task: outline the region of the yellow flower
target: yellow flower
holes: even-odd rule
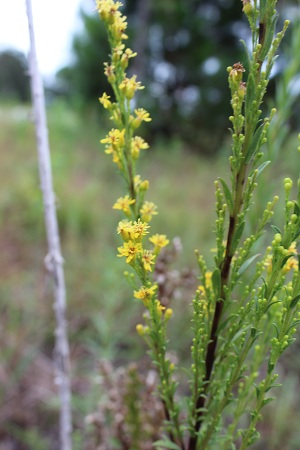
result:
[[[167,239],[166,235],[156,234],[149,238],[149,241],[154,244],[154,251],[156,252],[160,251],[160,249],[168,245],[169,244],[169,240]]]
[[[96,0],[96,7],[103,21],[111,23],[112,22],[117,11],[123,4],[119,1],[115,2],[112,0]]]
[[[290,246],[288,250],[293,254],[296,255],[289,258],[283,268],[283,272],[286,273],[293,269],[298,269],[298,258],[294,257],[297,256],[296,242],[293,242]]]
[[[162,315],[162,313],[166,308],[159,302],[161,301],[157,300],[155,301],[156,307],[156,311],[157,309],[158,314],[161,318]]]
[[[198,289],[203,295],[205,292],[205,288],[207,289],[212,289],[212,273],[211,271],[207,271],[205,274],[205,287],[203,285],[199,285],[198,288]]]
[[[149,146],[147,142],[142,138],[138,136],[136,136],[132,138],[131,143],[131,152],[132,156],[134,159],[138,159],[139,155],[141,149],[145,149],[149,148]]]
[[[115,63],[117,63],[121,56],[122,56],[125,46],[124,44],[120,44],[113,48],[112,59],[112,61]]]
[[[134,291],[134,297],[143,301],[145,305],[145,306],[149,306],[150,301],[155,293],[155,289],[156,291],[157,287],[158,286],[154,285],[150,287],[148,287],[142,286],[138,291]]]
[[[145,333],[145,328],[147,327],[145,327],[141,324],[137,324],[136,326],[136,330],[139,335],[143,336]]]
[[[154,265],[155,257],[155,256],[152,252],[148,250],[144,250],[143,254],[142,255],[142,260],[144,267],[146,271],[152,271],[152,269],[151,265]]]
[[[146,201],[140,210],[141,216],[142,221],[147,222],[151,221],[153,215],[157,215],[158,214],[156,211],[157,206],[152,202]]]
[[[253,11],[253,8],[250,0],[242,0],[243,2],[243,11],[246,15],[250,15]]]
[[[151,227],[145,222],[142,222],[139,218],[137,222],[136,220],[133,225],[133,229],[134,237],[135,239],[140,240],[142,237],[143,236],[149,233],[147,230]]]
[[[121,60],[121,66],[123,69],[124,70],[127,68],[129,59],[134,57],[138,54],[135,52],[134,52],[129,48],[128,47],[122,55]]]
[[[128,100],[132,99],[136,91],[136,90],[140,90],[145,88],[141,85],[141,82],[137,82],[136,79],[136,75],[134,75],[130,78],[125,77],[121,83],[120,82],[119,88],[120,90]]]
[[[117,209],[122,210],[126,213],[130,212],[130,205],[134,204],[135,203],[135,199],[131,199],[128,194],[124,197],[120,197],[117,201],[113,206],[113,209]]]
[[[128,39],[128,36],[124,33],[127,28],[126,16],[122,16],[120,12],[117,12],[114,18],[114,20],[110,27],[110,30],[114,37],[114,38],[117,42],[121,42],[123,38],[124,39]]]
[[[164,316],[165,320],[169,320],[172,316],[173,314],[173,310],[171,308],[167,308],[169,309],[166,309]]]
[[[145,191],[149,189],[149,181],[147,180],[141,180],[140,175],[136,175],[134,178],[134,185],[136,190],[139,191]]]
[[[289,258],[286,262],[282,269],[283,273],[285,274],[289,272],[290,270],[294,269],[298,269],[298,260],[297,255],[296,242],[293,242],[288,249],[289,252],[294,255]],[[265,259],[264,264],[269,274],[272,272],[272,266],[273,258],[271,254],[269,254]]]
[[[139,252],[140,254],[142,250],[142,246],[140,243],[136,243],[130,240],[130,241],[124,243],[122,247],[118,247],[119,255],[116,256],[121,257],[125,256],[126,258],[126,263],[130,263],[136,256]]]
[[[99,98],[100,103],[104,106],[105,109],[110,109],[112,105],[111,101],[109,100],[110,98],[110,96],[109,96],[104,92],[101,98]]]
[[[111,84],[115,82],[116,81],[115,70],[115,66],[113,64],[109,65],[108,63],[104,63],[105,68],[104,70],[104,74],[107,76],[108,80]]]
[[[132,125],[134,129],[136,129],[141,125],[142,121],[148,122],[152,120],[150,117],[150,115],[146,110],[142,108],[139,108],[134,110],[136,117],[134,118],[132,118]]]
[[[233,67],[230,72],[229,75],[233,80],[239,83],[241,81],[242,81],[243,72],[245,72],[245,68],[243,66],[240,62],[233,64]]]
[[[120,234],[124,240],[125,241],[132,239],[133,229],[132,222],[127,220],[124,220],[119,222],[117,230],[118,232],[118,234]]]
[[[106,148],[106,152],[107,154],[110,147],[111,146],[112,146],[114,150],[120,150],[124,147],[125,139],[124,140],[125,129],[120,130],[118,129],[111,129],[106,137],[106,138],[99,140],[103,144],[107,144]],[[108,152],[111,153],[111,151]]]

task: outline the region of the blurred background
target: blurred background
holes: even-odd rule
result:
[[[156,382],[142,343],[136,335],[135,325],[141,321],[142,309],[124,280],[124,264],[116,255],[117,239],[115,229],[120,216],[112,208],[115,199],[123,194],[123,186],[99,142],[111,125],[97,99],[109,88],[103,73],[103,62],[108,60],[109,51],[105,32],[92,1],[53,1],[47,6],[35,0],[33,6],[39,62],[45,85],[53,171],[68,291],[68,316],[72,366],[72,387],[74,395],[74,448],[112,450],[134,448],[127,440],[129,432],[128,407],[123,406],[134,388],[143,396],[144,410],[158,408],[151,395]],[[199,249],[211,264],[213,259],[214,181],[218,176],[227,177],[230,148],[229,120],[230,104],[226,67],[240,61],[248,67],[241,38],[248,44],[249,32],[240,0],[127,0],[123,7],[129,23],[128,46],[139,53],[128,71],[135,73],[146,87],[137,97],[138,105],[150,111],[153,120],[140,131],[151,146],[140,163],[140,172],[151,184],[149,198],[158,205],[159,215],[153,223],[153,232],[166,233],[173,243],[160,269],[165,281],[164,297],[178,312],[170,323],[172,339],[171,355],[189,364],[191,298],[198,283],[194,250]],[[37,166],[35,135],[31,112],[27,54],[28,46],[26,15],[23,2],[0,1],[0,346],[0,450],[54,450],[58,448],[57,435],[58,406],[53,369],[54,323],[51,285],[42,262],[47,252]],[[287,176],[298,177],[297,135],[300,129],[300,18],[298,1],[279,1],[279,28],[286,17],[292,21],[275,66],[264,106],[266,113],[276,104],[278,111],[270,128],[269,143],[265,148],[266,159],[272,158],[275,163],[267,171],[251,213],[252,225],[274,193],[283,196],[279,180]],[[255,449],[284,450],[299,450],[300,444],[299,346],[294,344],[278,368],[284,387],[276,393],[280,399],[265,408],[265,417],[261,427],[262,439]],[[153,426],[144,431],[143,443],[136,444],[136,450],[150,449],[160,415],[146,418]],[[137,370],[130,364],[137,360]]]

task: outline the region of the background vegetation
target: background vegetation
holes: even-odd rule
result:
[[[69,333],[71,349],[75,421],[75,449],[94,449],[100,434],[94,413],[107,416],[106,407],[114,412],[117,405],[107,396],[106,373],[122,376],[115,368],[125,367],[132,361],[141,361],[140,373],[146,376],[149,362],[144,356],[144,344],[136,345],[137,337],[135,331],[142,309],[132,296],[123,276],[123,263],[115,257],[116,240],[115,225],[119,215],[110,208],[122,191],[120,183],[97,142],[105,135],[108,124],[99,119],[87,100],[89,94],[93,104],[102,91],[101,68],[106,53],[101,36],[103,31],[97,17],[83,16],[87,31],[86,40],[75,38],[74,49],[78,58],[75,67],[61,71],[61,77],[70,83],[73,101],[57,99],[49,106],[49,127],[54,177],[67,280]],[[190,338],[189,329],[182,326],[189,322],[191,294],[198,282],[195,275],[196,260],[192,252],[197,247],[205,254],[211,254],[213,231],[210,225],[214,216],[214,179],[225,171],[229,152],[225,130],[228,126],[228,111],[219,103],[210,102],[208,92],[217,86],[225,105],[229,98],[225,66],[239,59],[239,46],[229,21],[239,24],[237,2],[178,2],[152,2],[150,35],[164,46],[159,51],[150,40],[144,57],[149,63],[141,68],[146,86],[149,105],[162,121],[154,121],[153,126],[157,136],[153,148],[144,155],[142,172],[152,185],[152,199],[158,205],[160,213],[153,227],[167,232],[170,238],[180,237],[183,251],[171,256],[165,271],[174,302],[179,303],[181,312],[172,321],[175,345],[173,352],[183,357]],[[1,100],[0,111],[0,336],[0,450],[57,450],[57,427],[58,407],[53,376],[52,358],[54,321],[51,290],[43,264],[46,251],[41,194],[38,185],[34,130],[29,105],[7,100],[7,90],[0,87]],[[292,347],[279,369],[284,383],[278,401],[267,407],[261,430],[263,437],[256,449],[295,450],[300,448],[299,419],[299,371],[298,344]],[[269,197],[266,192],[279,193],[277,181],[287,175],[297,177],[299,171],[296,135],[292,132],[298,125],[295,94],[288,96],[290,84],[299,68],[291,63],[291,53],[281,60],[283,76],[276,93],[281,113],[289,98],[288,107],[272,133],[281,139],[280,147],[266,150],[277,152],[277,162],[268,172],[269,181],[260,195]],[[80,72],[75,70],[76,66],[84,72],[83,58],[88,56],[98,67],[85,82],[86,90],[93,85],[98,90],[87,94],[79,84]],[[215,74],[205,72],[205,61],[212,57],[219,59],[220,67]],[[133,48],[138,2],[128,2],[132,26]],[[97,46],[92,44],[88,35],[92,28],[101,35]],[[160,78],[158,66],[170,68],[165,73],[173,73],[174,77]],[[294,53],[300,40],[289,35]],[[191,137],[196,139],[197,154],[191,151]],[[115,441],[107,449],[126,448]],[[189,39],[177,36],[180,30],[183,37],[188,26]],[[209,158],[212,148],[219,150],[217,156]],[[189,89],[198,87],[202,92],[199,96]],[[14,99],[27,100],[20,95],[14,90]],[[201,4],[203,9],[198,15],[192,13]],[[182,289],[178,289],[178,280],[184,280]],[[215,12],[209,21],[211,6]],[[111,425],[108,417],[106,424],[107,431]],[[284,61],[290,61],[285,71]],[[188,102],[188,92],[194,93]],[[0,72],[7,65],[0,64]]]

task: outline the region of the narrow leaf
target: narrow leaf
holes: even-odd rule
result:
[[[261,60],[264,60],[268,53],[271,47],[274,35],[277,20],[277,16],[274,16],[273,19],[267,28],[265,37],[262,49],[259,56]]]
[[[249,67],[249,73],[250,71],[251,66],[252,62],[252,59],[251,59],[248,47],[246,43],[242,38],[240,41],[242,44],[244,48],[245,52],[246,53]]]
[[[292,299],[292,300],[289,306],[289,309],[293,309],[296,306],[300,299],[300,294],[298,295]],[[294,327],[294,324],[293,325]]]
[[[271,228],[277,233],[282,234],[279,228],[274,225],[271,225]]]
[[[286,263],[291,257],[296,256],[293,254],[289,254],[291,255],[286,256],[283,260],[281,264],[281,268],[283,268]]]
[[[296,233],[293,238],[293,242],[294,241],[300,236],[300,228]]]
[[[268,387],[265,391],[266,394],[270,389],[272,389],[276,387],[280,387],[283,385],[280,383],[276,383]]]
[[[263,406],[265,406],[269,403],[271,403],[274,399],[275,401],[275,397],[270,397],[266,399],[264,399],[263,404]]]
[[[260,254],[256,254],[251,257],[243,263],[238,271],[238,275],[241,276],[244,272],[259,255],[260,257]]]
[[[269,308],[273,305],[277,303],[282,303],[279,301],[273,301],[275,302],[271,302],[267,307],[265,311],[266,312],[267,312]]]
[[[260,165],[257,169],[258,173],[259,176],[263,171],[270,163],[272,161],[266,161]]]
[[[235,251],[239,243],[244,230],[245,225],[245,221],[242,221],[237,228],[232,241],[231,246],[231,253],[232,255]]]
[[[279,334],[279,332],[277,324],[274,322],[271,324],[275,327],[276,333],[276,337],[278,340]]]
[[[232,314],[224,320],[220,325],[218,328],[218,332],[219,332],[224,329],[231,319],[234,318],[238,319],[239,317],[239,315],[237,314]]]
[[[231,213],[233,210],[233,204],[232,195],[230,190],[228,186],[225,181],[221,178],[220,177],[218,178],[222,185],[225,197],[230,210]]]
[[[297,327],[299,325],[300,321],[300,320],[296,320],[298,321],[293,322],[291,326],[287,329],[286,334],[288,334],[291,329]]]
[[[300,214],[300,209],[298,204],[295,200],[294,203],[294,212],[298,217]]]
[[[217,268],[213,271],[212,276],[213,289],[217,299],[220,298],[221,290],[221,274],[220,269]]]
[[[255,99],[255,94],[256,90],[255,81],[254,77],[252,73],[250,73],[247,80],[247,85],[245,103],[245,107],[247,118],[249,117],[253,109],[253,102]]]
[[[267,294],[267,284],[264,278],[265,277],[261,277],[262,281],[263,281],[263,285],[262,294],[261,293],[263,299],[264,298],[265,298]]]
[[[251,141],[246,154],[245,159],[245,163],[248,163],[251,159],[254,154],[259,150],[260,146],[260,141],[262,133],[264,128],[264,124],[261,124],[256,130]]]
[[[268,374],[271,374],[273,372],[274,368],[274,363],[271,363],[269,360],[268,367]]]

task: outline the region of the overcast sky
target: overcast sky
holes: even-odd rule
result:
[[[32,0],[32,5],[39,65],[41,72],[45,75],[50,75],[70,60],[69,50],[73,33],[80,28],[81,24],[78,15],[80,5],[85,6],[85,9],[93,11],[93,2],[89,0]],[[27,54],[29,48],[28,29],[25,5],[25,0],[0,0],[0,52],[4,48],[16,48],[23,51]]]

